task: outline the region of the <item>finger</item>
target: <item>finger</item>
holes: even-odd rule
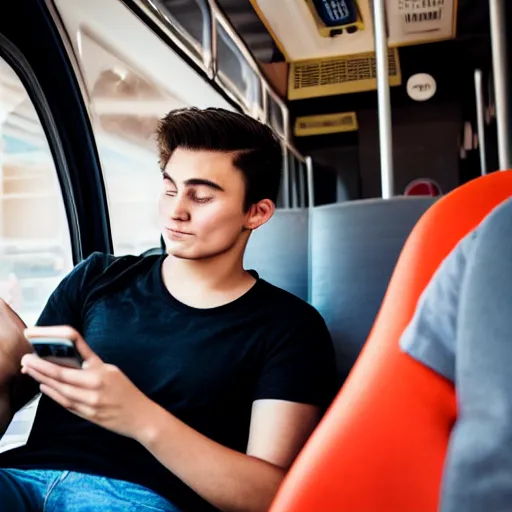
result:
[[[53,337],[71,340],[82,357],[87,362],[89,366],[95,365],[102,362],[100,358],[92,350],[87,344],[79,332],[75,329],[69,326],[52,326],[48,327],[32,327],[25,329],[25,336],[28,338]]]
[[[41,384],[44,384],[54,389],[58,389],[59,386],[70,386],[67,384],[63,384],[63,383],[48,376],[30,367],[26,367],[24,373],[28,375]]]
[[[56,391],[63,397],[76,404],[82,404],[93,407],[98,403],[98,397],[97,392],[87,389],[81,388],[60,382],[45,376],[39,373],[35,370],[29,370],[27,375],[29,375],[41,384]]]
[[[87,370],[70,368],[59,365],[45,360],[34,354],[28,354],[22,358],[22,372],[30,374],[30,370],[33,370],[44,376],[63,383],[87,389],[99,389],[101,386],[101,380],[97,372]]]
[[[86,419],[91,419],[97,417],[97,411],[95,408],[82,404],[74,402],[68,398],[64,396],[58,391],[44,384],[40,385],[40,391],[59,404],[63,407],[76,414]]]
[[[40,387],[40,391],[65,408],[69,410],[73,410],[74,405],[72,401],[63,396],[57,391],[49,386],[41,383]]]

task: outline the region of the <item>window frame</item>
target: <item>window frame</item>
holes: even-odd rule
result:
[[[235,33],[231,26],[216,12],[214,16],[215,36],[215,80],[245,112],[249,114],[253,117],[258,117],[263,116],[263,102],[262,98],[263,90],[261,78],[244,54],[243,50],[237,42]],[[225,45],[230,49],[234,56],[239,57],[240,67],[245,65],[253,75],[258,91],[259,101],[250,99],[244,95],[240,89],[226,73],[221,68],[219,62],[219,46],[218,41],[221,36],[219,28],[223,31],[234,47],[236,51],[232,49],[229,42],[225,40]]]
[[[212,35],[213,15],[209,3],[205,0],[198,0],[198,4],[206,19],[202,29],[206,28],[206,37],[203,42],[203,46],[196,41],[170,12],[166,12],[153,0],[133,0],[149,13],[154,16],[154,21],[163,25],[175,36],[175,43],[179,45],[181,50],[201,68],[205,72],[213,78],[213,33]]]

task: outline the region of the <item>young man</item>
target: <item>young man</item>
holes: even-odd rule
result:
[[[28,354],[22,360],[22,371],[40,384],[43,395],[31,437],[25,447],[0,455],[0,504],[10,503],[19,510],[83,510],[187,510],[266,511],[279,484],[336,391],[334,352],[324,321],[311,306],[243,269],[243,254],[251,232],[269,220],[274,212],[280,179],[282,159],[280,143],[268,127],[244,115],[216,109],[185,109],[169,113],[162,121],[157,132],[163,180],[159,211],[167,255],[117,258],[95,253],[75,268],[52,294],[35,328],[27,329],[27,338],[47,335],[73,338],[85,361],[83,369],[66,369]],[[9,353],[22,350],[19,332],[12,317],[0,338]]]

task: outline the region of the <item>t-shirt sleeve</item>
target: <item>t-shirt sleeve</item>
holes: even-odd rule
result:
[[[263,399],[276,399],[309,404],[325,408],[330,404],[339,388],[337,376],[334,350],[331,338],[324,320],[316,310],[311,309],[285,336],[270,348],[258,378],[254,396],[254,400]]]
[[[95,252],[76,266],[59,284],[48,300],[36,324],[40,326],[68,325],[76,329],[81,333],[82,323],[82,308],[88,284],[103,271],[107,263],[109,256],[98,252]]]
[[[421,296],[414,315],[410,323],[402,336],[400,343],[401,349],[419,361],[443,376],[453,381],[455,377],[455,344],[459,303],[461,287],[466,267],[467,258],[477,234],[476,230],[464,238],[445,259],[436,272]]]

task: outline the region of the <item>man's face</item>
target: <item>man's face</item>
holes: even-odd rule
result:
[[[163,173],[162,191],[159,206],[159,214],[162,230],[168,253],[176,257],[186,259],[199,259],[210,258],[228,251],[235,247],[242,237],[248,237],[244,230],[251,218],[251,211],[244,213],[243,209],[245,194],[245,185],[242,172],[233,166],[233,154],[218,152],[189,150],[178,148],[173,153]]]

